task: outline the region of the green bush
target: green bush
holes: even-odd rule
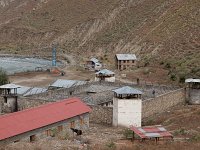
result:
[[[184,75],[181,75],[179,78],[179,83],[184,83],[186,78]]]
[[[0,85],[7,84],[9,82],[8,77],[8,76],[4,70],[0,68]]]
[[[196,135],[195,135],[189,140],[199,142],[200,140],[200,134]]]
[[[110,150],[115,150],[116,148],[116,144],[112,141],[106,144],[107,148],[112,149]]]
[[[176,74],[171,74],[170,77],[171,80],[174,81],[177,79]]]
[[[133,134],[133,133],[134,132],[129,129],[124,129],[123,132],[124,137],[127,139],[131,137],[132,139]]]
[[[166,63],[165,66],[165,68],[170,69],[171,67],[170,63]]]

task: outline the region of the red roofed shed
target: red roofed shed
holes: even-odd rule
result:
[[[139,127],[131,126],[130,129],[131,130],[133,131],[133,141],[134,139],[134,134],[135,134],[141,138],[142,140],[142,141],[146,139],[155,139],[156,141],[157,142],[160,138],[173,139],[173,135],[164,128],[164,127],[160,125],[157,125],[153,126],[149,126]]]
[[[18,139],[16,136],[21,135],[21,137],[24,133],[33,132],[29,134],[31,134],[38,129],[43,129],[45,130],[50,128],[59,126],[64,125],[70,128],[70,123],[72,123],[67,120],[71,119],[73,126],[71,127],[74,127],[76,122],[80,122],[82,121],[83,123],[84,116],[86,120],[85,120],[87,127],[89,124],[89,112],[92,110],[78,98],[69,98],[71,99],[66,99],[61,101],[47,104],[34,108],[29,109],[13,113],[1,116],[0,117],[0,145],[3,140],[11,139],[10,138],[14,137],[14,140]],[[77,128],[81,128],[80,124]],[[81,121],[79,120],[76,119],[81,119]]]

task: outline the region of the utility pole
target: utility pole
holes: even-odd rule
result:
[[[57,45],[53,44],[52,51],[52,66],[55,67],[56,65],[56,46]]]

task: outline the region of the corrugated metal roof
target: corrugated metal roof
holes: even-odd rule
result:
[[[52,84],[48,87],[66,88],[69,88],[73,86],[75,86],[82,85],[87,83],[87,81],[72,80],[67,80],[59,79],[57,80]]]
[[[120,60],[137,60],[136,55],[134,54],[116,54],[117,59]]]
[[[111,75],[115,74],[115,73],[109,70],[105,69],[101,70],[94,74],[100,74],[107,75]]]
[[[113,92],[117,93],[118,94],[143,94],[140,90],[133,88],[129,86],[127,86],[113,90]]]
[[[11,89],[20,88],[21,86],[20,85],[12,84],[7,84],[0,86],[0,89]]]
[[[194,79],[190,78],[185,80],[186,83],[191,83],[189,82],[193,83],[191,82],[196,83],[200,83],[200,79]]]
[[[0,116],[0,140],[1,140],[21,134],[26,132],[46,126],[51,124],[71,118],[91,111],[91,109],[79,99],[77,98],[69,98],[71,99],[66,99],[62,101],[51,103],[34,108],[29,109],[9,114]]]
[[[27,93],[29,89],[30,91],[31,87],[21,86],[21,87],[17,89],[17,93],[18,95],[22,95],[26,93],[26,91]],[[14,89],[13,90],[12,88],[11,93],[14,93]]]
[[[95,58],[92,58],[89,60],[95,63],[99,63],[99,60]]]
[[[139,137],[143,139],[147,138],[162,137],[173,137],[173,135],[167,131],[164,127],[160,125],[155,125],[157,126],[151,126],[141,127],[137,127],[131,126],[130,129],[136,133]]]
[[[22,96],[28,96],[42,93],[46,92],[48,90],[46,88],[42,88],[34,87],[32,88]]]
[[[117,88],[117,87],[112,86],[100,85],[92,85],[86,89],[86,92],[97,93],[106,91],[110,91]]]

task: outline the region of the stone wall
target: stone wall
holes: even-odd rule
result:
[[[172,107],[181,103],[185,103],[185,89],[183,88],[158,96],[154,98],[149,99],[142,102],[142,117],[143,119],[147,117],[151,116],[157,113],[161,113],[167,110],[171,107]]]
[[[26,109],[35,107],[48,103],[50,103],[50,101],[44,100],[42,99],[38,99],[26,97],[18,97],[18,111],[20,111]],[[51,101],[51,103],[52,102],[54,101]]]
[[[69,87],[71,88],[66,88],[56,89],[48,90],[47,92],[33,95],[27,96],[29,97],[43,99],[50,101],[54,100],[58,100],[67,98],[73,95],[75,95],[85,91],[85,89],[87,89],[91,84],[89,83],[87,84],[75,86]]]
[[[3,113],[3,102],[4,100],[2,99],[4,98],[0,96],[0,114]]]
[[[90,114],[90,122],[95,123],[103,124],[107,124],[112,125],[113,112],[113,108],[111,107],[106,107],[98,106],[90,105],[91,109],[92,107],[92,112]]]

